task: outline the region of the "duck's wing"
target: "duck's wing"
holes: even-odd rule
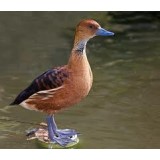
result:
[[[54,89],[56,89],[55,90],[63,86],[65,79],[69,77],[69,72],[64,68],[66,67],[57,67],[59,68],[54,68],[47,71],[42,74],[35,79],[33,81],[30,85],[29,87],[28,87],[20,93],[10,105],[17,105],[21,103],[22,102],[27,99],[34,94],[38,93],[42,93],[43,94],[47,93],[47,89],[48,91]]]

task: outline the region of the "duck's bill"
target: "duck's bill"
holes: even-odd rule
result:
[[[114,34],[114,33],[102,28],[98,28],[96,32],[96,36],[113,36]]]

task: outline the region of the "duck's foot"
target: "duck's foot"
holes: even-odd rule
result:
[[[60,145],[64,147],[71,143],[76,142],[75,138],[76,139],[77,138],[77,134],[75,132],[73,135],[72,131],[69,131],[69,129],[60,130],[59,128],[56,132],[56,134],[49,135],[50,140],[54,143],[58,143]]]
[[[76,135],[80,133],[77,133],[75,130],[71,129],[57,129],[56,131],[57,135],[61,136],[62,137],[70,137],[71,138]]]
[[[71,143],[75,142],[76,137],[77,139],[77,134],[78,134],[75,130],[69,129],[58,129],[54,120],[54,117],[50,116],[47,117],[48,129],[49,139],[54,143],[58,143],[60,145],[64,147]]]

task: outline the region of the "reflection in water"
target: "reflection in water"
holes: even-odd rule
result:
[[[56,116],[60,128],[74,128],[82,134],[80,137],[81,143],[81,148],[160,148],[160,131],[159,127],[160,119],[160,103],[159,99],[160,91],[160,37],[159,29],[152,29],[127,31],[123,34],[117,33],[113,38],[101,38],[97,37],[89,42],[87,50],[88,56],[94,75],[94,84],[89,96],[82,102],[76,106],[62,112]],[[75,24],[81,19],[85,17],[89,17],[89,12],[11,12],[1,12],[0,15],[0,69],[1,73],[0,80],[0,102],[1,106],[0,113],[1,118],[6,118],[36,123],[39,123],[44,120],[44,114],[26,110],[20,107],[6,107],[22,89],[26,86],[38,75],[49,68],[59,65],[66,64],[68,59],[74,34],[70,28],[74,28]],[[4,121],[0,120],[0,148],[39,148],[34,141],[26,141],[25,131],[36,126],[26,123],[21,123],[14,121]],[[67,20],[72,16],[72,21]]]

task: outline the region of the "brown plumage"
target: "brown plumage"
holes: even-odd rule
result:
[[[89,20],[84,20],[79,23],[76,28],[74,43],[69,60],[67,65],[61,67],[57,67],[49,70],[45,72],[34,80],[29,87],[28,87],[20,93],[11,105],[19,104],[24,107],[28,109],[35,110],[47,113],[47,114],[52,115],[56,112],[62,109],[73,105],[81,101],[85,97],[87,96],[92,86],[93,78],[92,72],[87,58],[86,51],[86,45],[89,39],[93,38],[95,36],[109,36],[114,34],[102,28],[101,28],[99,24],[95,21],[91,19],[87,19]],[[66,133],[66,131],[57,131],[55,123],[49,116],[48,121],[49,136],[52,141],[55,141],[61,145],[66,145],[64,144],[69,143],[68,138],[73,135],[74,131],[70,130]],[[60,140],[54,137],[55,133],[59,135],[64,138]]]
[[[71,106],[77,103],[88,94],[90,89],[92,85],[93,78],[92,76],[92,72],[89,65],[86,54],[82,55],[79,55],[74,53],[71,58],[74,59],[75,63],[71,63],[71,65],[67,65],[60,68],[54,68],[59,71],[57,75],[56,74],[56,79],[52,82],[54,87],[49,89],[49,85],[45,84],[45,82],[41,80],[43,83],[40,84],[48,90],[43,90],[35,93],[26,99],[21,105],[25,107],[26,105],[29,106],[29,109],[42,111],[48,113],[48,114],[52,114],[61,109],[67,107]],[[48,78],[52,79],[48,75],[47,80]],[[38,84],[38,79],[37,82]]]

